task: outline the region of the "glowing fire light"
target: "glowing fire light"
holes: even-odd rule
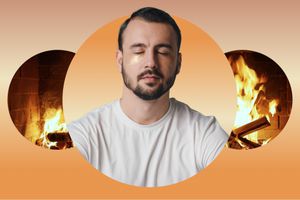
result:
[[[276,112],[276,107],[278,104],[277,100],[272,100],[269,104],[269,108],[271,109],[269,109],[271,114],[272,114],[272,118]]]
[[[64,122],[62,109],[55,109],[51,108],[53,109],[47,109],[47,110],[44,115],[45,122],[44,125],[43,131],[40,136],[40,138],[42,146],[47,147],[49,148],[54,147],[57,145],[57,142],[51,142],[47,137],[48,134],[50,133],[54,133],[67,132],[66,124]]]
[[[235,78],[237,93],[237,110],[234,128],[237,128],[241,126],[249,123],[264,116],[266,116],[270,122],[270,116],[274,116],[276,112],[276,108],[279,102],[278,100],[273,100],[269,102],[264,95],[266,91],[264,84],[268,79],[264,76],[258,77],[256,73],[253,69],[249,68],[241,55],[238,59],[234,64],[236,68],[235,73]],[[258,131],[245,136],[245,138],[254,142],[258,143]],[[267,143],[270,139],[262,142],[263,145]],[[268,104],[262,103],[260,102],[268,102]]]

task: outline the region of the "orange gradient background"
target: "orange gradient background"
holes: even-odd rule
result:
[[[300,1],[254,1],[248,2],[230,1],[141,1],[137,0],[125,1],[88,1],[79,3],[74,1],[1,1],[0,12],[0,24],[1,28],[0,45],[1,54],[0,65],[0,126],[1,130],[0,139],[0,198],[125,198],[129,199],[154,198],[212,198],[216,199],[233,198],[300,198],[299,182],[300,178],[299,112],[300,106],[299,98],[300,84],[299,76],[300,72],[299,48],[300,44],[300,29],[298,20],[300,16]],[[239,151],[226,148],[215,161],[203,171],[191,179],[171,186],[159,188],[141,188],[128,186],[108,179],[88,164],[75,148],[63,151],[50,151],[34,145],[22,137],[14,126],[10,118],[7,106],[7,93],[11,79],[19,67],[29,58],[43,51],[55,49],[61,49],[76,52],[90,35],[102,26],[143,6],[155,6],[165,10],[171,14],[183,18],[200,27],[208,33],[220,47],[224,53],[235,49],[249,49],[265,54],[280,65],[289,79],[293,94],[293,107],[289,121],[280,135],[266,146],[248,151]],[[196,92],[192,98],[200,98]],[[111,99],[103,99],[106,103]],[[225,86],[220,85],[220,91]],[[220,96],[220,103],[224,97]],[[89,102],[80,102],[84,105]]]

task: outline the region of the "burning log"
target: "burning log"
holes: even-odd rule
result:
[[[60,132],[56,133],[48,133],[47,135],[47,139],[51,142],[56,142],[56,145],[51,147],[51,149],[62,149],[69,148],[73,147],[72,141],[68,132]]]
[[[47,148],[54,149],[64,149],[73,147],[73,145],[72,141],[68,132],[56,132],[52,133],[48,133],[46,137],[48,142],[46,143],[49,143],[54,144],[52,145]],[[42,138],[38,138],[40,139],[36,140],[36,144],[40,146],[44,146],[46,145],[44,139]]]
[[[265,116],[261,118],[260,118],[242,126],[232,131],[232,133],[240,138],[245,136],[253,132],[257,131],[266,127],[270,126],[270,123],[266,117]]]
[[[238,141],[239,140],[244,143],[247,147],[251,149],[252,148],[260,147],[261,145],[257,143],[251,141],[247,139],[242,137],[238,137]]]
[[[47,135],[47,139],[48,137],[49,141],[53,142],[57,141],[68,142],[72,142],[71,138],[70,137],[68,132],[60,132],[58,133],[48,133]]]
[[[236,149],[241,148],[244,146],[251,149],[251,148],[255,148],[261,146],[261,144],[256,143],[245,138],[243,137],[250,134],[254,132],[264,128],[270,126],[270,124],[266,117],[262,117],[249,123],[242,126],[232,131],[229,140],[229,146]]]

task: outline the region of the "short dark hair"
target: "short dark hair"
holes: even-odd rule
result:
[[[118,37],[118,46],[119,50],[123,50],[122,46],[123,42],[123,33],[127,27],[130,21],[136,18],[140,18],[148,22],[152,22],[163,23],[171,25],[175,32],[177,36],[177,41],[178,51],[179,51],[181,43],[181,32],[178,26],[175,21],[169,14],[162,10],[156,8],[150,7],[144,7],[132,13],[132,15],[127,19],[126,19],[120,27]]]

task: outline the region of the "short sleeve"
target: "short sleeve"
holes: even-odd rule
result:
[[[206,117],[207,116],[202,116],[200,120],[198,120],[196,128],[200,130],[201,131],[196,131],[195,144],[196,161],[199,169],[200,170],[204,168],[210,164],[218,155],[224,147],[228,140],[228,134],[224,131],[216,120],[216,118],[212,116]]]
[[[86,129],[85,125],[84,127],[84,122],[80,121],[75,121],[68,124],[67,127],[68,130],[74,146],[76,147],[85,158],[87,160],[89,160],[89,141],[86,133],[88,132]]]

